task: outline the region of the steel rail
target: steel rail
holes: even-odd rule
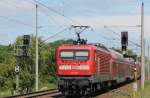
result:
[[[46,90],[42,91],[34,92],[27,94],[16,95],[5,97],[3,98],[31,98],[41,96],[53,94],[58,93],[60,92],[56,89],[49,89],[51,90]]]

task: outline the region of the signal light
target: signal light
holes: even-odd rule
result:
[[[23,38],[23,44],[28,46],[30,42],[30,35],[24,35]]]
[[[23,38],[23,48],[22,46],[23,50],[23,56],[26,56],[24,57],[28,56],[28,51],[30,40],[30,35],[24,35]]]
[[[128,40],[128,32],[124,31],[126,32],[121,32],[121,45],[123,53],[123,54],[127,53],[126,50],[127,52]]]

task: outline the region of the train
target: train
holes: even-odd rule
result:
[[[96,91],[101,89],[101,90],[112,86],[116,86],[118,84],[127,81],[133,80],[134,78],[134,72],[136,69],[138,77],[140,77],[140,64],[136,63],[132,60],[128,58],[124,58],[122,54],[110,49],[103,45],[99,43],[95,43],[97,44],[77,45],[62,45],[58,47],[57,46],[56,63],[56,71],[57,75],[58,87],[59,91],[60,91],[66,95],[78,94],[83,95],[96,92]]]

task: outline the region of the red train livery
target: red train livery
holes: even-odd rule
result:
[[[133,68],[134,66],[135,68],[135,64],[127,59],[123,58],[123,55],[119,53],[109,49],[104,46],[100,44],[96,44],[94,45],[63,45],[58,47],[57,50],[57,60],[56,64],[58,79],[58,85],[59,89],[62,93],[69,94],[85,94],[94,92],[98,89],[102,89],[110,86],[115,85],[118,83],[124,82],[130,80],[134,79]]]

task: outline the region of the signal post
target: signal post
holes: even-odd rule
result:
[[[24,35],[23,38],[23,45],[18,45],[14,48],[17,48],[15,50],[16,64],[15,68],[16,78],[16,87],[14,87],[15,93],[18,94],[19,94],[19,82],[20,78],[19,80],[20,67],[20,63],[19,65],[20,59],[21,57],[25,58],[26,61],[29,56],[28,52],[30,40],[30,35]]]
[[[121,48],[123,55],[125,58],[133,58],[135,62],[136,62],[136,59],[137,59],[137,55],[130,55],[130,54],[128,54],[127,46],[128,47],[128,32],[127,31],[121,32],[121,47],[122,49]],[[133,82],[133,94],[132,95],[133,98],[137,98],[137,91],[138,91],[138,83],[137,83],[137,68],[136,68],[136,65],[134,66],[134,82]],[[136,63],[135,63],[136,64]]]

